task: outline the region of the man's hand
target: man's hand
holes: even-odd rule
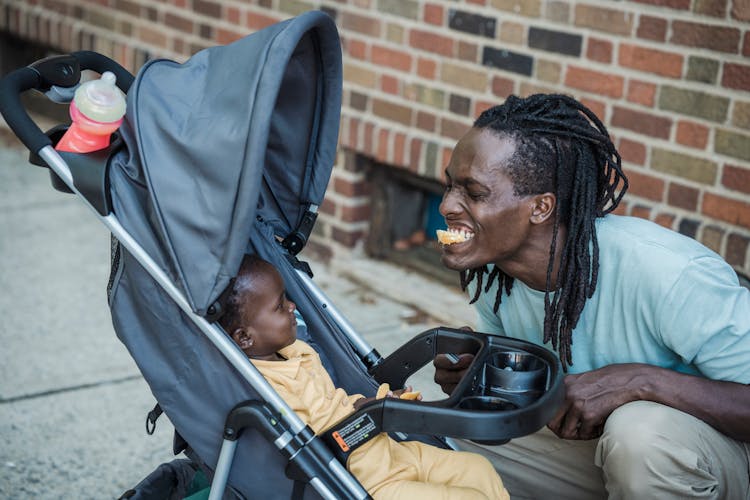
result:
[[[439,354],[434,358],[433,362],[435,369],[434,381],[439,385],[446,394],[450,395],[458,383],[463,377],[474,358],[474,355],[467,353],[457,355],[447,354]]]
[[[654,368],[648,365],[631,363],[610,365],[596,370],[573,375],[568,375],[564,378],[565,390],[565,401],[554,418],[547,425],[555,434],[562,438],[583,440],[601,437],[605,421],[615,409],[629,402],[642,399],[649,384],[649,374]]]

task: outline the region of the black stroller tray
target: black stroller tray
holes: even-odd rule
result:
[[[387,398],[367,404],[354,414],[325,432],[323,437],[341,458],[379,432],[400,432],[461,438],[487,444],[502,444],[511,439],[536,432],[550,420],[563,400],[562,368],[558,358],[550,351],[540,346],[513,338],[450,328],[441,327],[426,331],[416,336],[370,370],[375,380],[395,388],[403,387],[409,377],[433,360],[437,354],[469,353],[474,355],[474,359],[453,391],[446,399],[437,401],[422,401]]]

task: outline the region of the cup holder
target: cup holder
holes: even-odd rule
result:
[[[458,405],[460,409],[488,411],[509,411],[518,409],[520,407],[514,403],[503,398],[491,396],[470,396],[462,399]]]
[[[485,367],[484,375],[485,387],[491,391],[508,392],[524,392],[541,393],[546,389],[548,374],[548,367],[546,362],[540,358],[529,353],[517,351],[498,350],[491,353]]]

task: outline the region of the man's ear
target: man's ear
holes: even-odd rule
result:
[[[530,218],[531,224],[540,224],[550,219],[554,212],[556,205],[556,197],[554,193],[548,192],[533,196],[532,201],[533,204]]]
[[[231,336],[232,338],[242,350],[248,349],[253,346],[253,338],[251,334],[246,330],[242,328],[238,328],[233,331]]]

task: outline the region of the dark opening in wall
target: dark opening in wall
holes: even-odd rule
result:
[[[372,184],[372,196],[371,227],[365,246],[367,252],[370,256],[391,261],[433,277],[449,285],[458,286],[459,280],[458,273],[443,266],[440,260],[440,250],[436,238],[436,230],[445,228],[444,218],[438,212],[444,186],[437,181],[417,176],[407,171],[378,163],[372,163],[368,178]]]

